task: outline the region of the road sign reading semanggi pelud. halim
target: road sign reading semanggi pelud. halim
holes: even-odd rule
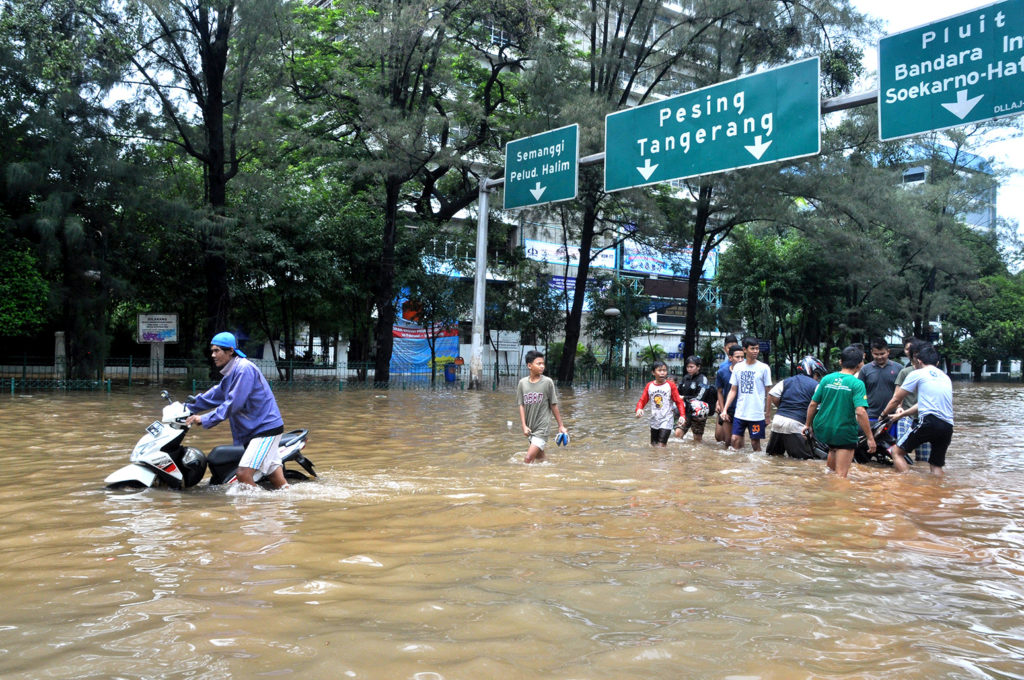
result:
[[[509,209],[533,206],[558,201],[576,198],[578,185],[579,126],[575,124],[509,142],[506,146],[504,182],[504,208]]]

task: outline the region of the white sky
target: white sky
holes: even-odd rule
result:
[[[990,0],[851,0],[853,4],[860,12],[885,21],[884,34],[895,33],[988,5],[995,4]],[[1015,171],[1001,185],[998,193],[997,210],[999,217],[1017,221],[1019,225],[1024,226],[1024,138],[1016,135],[1007,139],[973,150],[983,157],[995,159],[996,165]],[[855,89],[859,92],[877,88],[877,51],[873,48],[865,53],[865,64],[872,73],[871,79]]]

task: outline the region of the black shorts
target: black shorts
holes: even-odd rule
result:
[[[706,418],[698,419],[688,417],[682,427],[682,435],[685,435],[689,430],[696,436],[703,436],[707,419]]]
[[[672,433],[672,429],[662,429],[650,428],[651,438],[651,445],[666,445]]]
[[[922,419],[919,426],[908,433],[898,442],[898,446],[906,452],[914,451],[921,444],[930,443],[932,448],[928,463],[937,467],[943,467],[945,463],[945,456],[952,437],[953,425],[930,413]]]
[[[848,450],[855,451],[857,447],[857,443],[839,444],[834,444],[825,442],[825,445],[830,452],[834,450]]]
[[[788,454],[790,457],[798,459],[808,459],[815,458],[810,445],[806,437],[799,433],[791,433],[785,434],[772,431],[766,450],[767,455],[779,455]]]

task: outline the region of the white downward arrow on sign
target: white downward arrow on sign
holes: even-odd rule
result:
[[[535,188],[530,190],[530,192],[534,197],[535,200],[539,200],[546,190],[546,186],[542,187],[539,181],[535,184]]]
[[[957,92],[957,101],[954,103],[943,103],[942,106],[960,119],[964,119],[984,96],[983,94],[969,99],[967,90],[961,90]]]
[[[645,180],[649,180],[653,173],[657,168],[659,164],[651,164],[650,158],[646,158],[644,166],[636,168]]]
[[[746,150],[752,154],[759,161],[763,155],[772,143],[772,139],[762,144],[762,135],[756,135],[754,144],[745,146]]]

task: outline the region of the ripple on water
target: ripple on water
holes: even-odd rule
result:
[[[525,466],[523,436],[506,425],[516,414],[511,392],[284,393],[279,398],[286,422],[312,430],[308,453],[322,477],[277,493],[209,488],[116,493],[101,489],[101,478],[124,463],[132,445],[157,411],[155,394],[61,395],[8,398],[0,412],[5,435],[23,446],[0,453],[0,553],[5,605],[0,635],[0,670],[5,678],[88,677],[255,677],[263,674],[366,678],[655,677],[720,678],[859,677],[1015,677],[1024,654],[1024,532],[1021,528],[1023,465],[1012,444],[1012,423],[1024,417],[1024,388],[957,385],[958,424],[945,480],[858,465],[848,481],[823,473],[823,466],[674,440],[662,451],[647,447],[647,424],[631,416],[635,395],[614,391],[562,391],[562,411],[573,437],[571,447],[552,449],[543,465]],[[206,451],[228,438],[225,427],[190,434],[190,443]],[[993,420],[985,410],[997,401],[1007,417]],[[61,450],[55,467],[37,464]],[[96,412],[108,415],[97,434]]]

